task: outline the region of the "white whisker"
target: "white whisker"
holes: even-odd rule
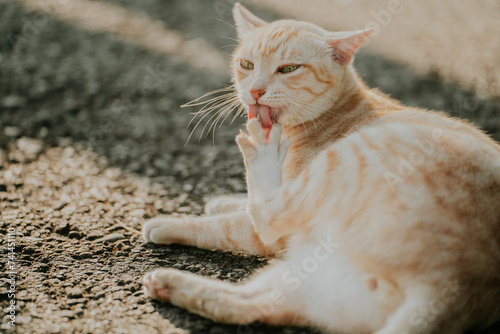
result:
[[[242,104],[241,104],[239,108],[237,110],[230,123],[231,124],[233,123],[235,119],[239,116],[243,116],[242,115],[246,107]]]
[[[202,129],[199,139],[200,141],[208,125],[209,127],[207,132],[207,136],[213,126],[215,134],[215,129],[219,121],[223,116],[227,117],[227,114],[231,113],[240,103],[234,85],[211,91],[194,100],[183,105],[182,107],[204,106],[199,111],[192,113],[193,117],[188,124],[188,128],[199,115],[200,118],[194,126],[187,139],[186,144],[188,143],[197,128],[206,117],[211,114],[208,120]],[[224,94],[214,97],[204,101],[200,101],[200,100],[214,94],[222,92],[229,92]]]
[[[217,20],[224,23],[228,25],[236,30],[236,27],[228,22],[223,20],[219,18],[217,18]]]
[[[280,99],[283,106],[288,112],[293,112],[294,115],[296,115],[300,122],[303,126],[306,134],[306,138],[308,138],[308,134],[306,125],[305,124],[299,114],[294,110],[284,103],[283,99]]]
[[[225,36],[219,35],[219,37],[232,40],[238,42],[239,44],[239,40],[232,37]]]
[[[198,126],[199,122],[204,119],[207,115],[211,113],[212,111],[222,107],[232,102],[234,102],[232,101],[238,98],[234,97],[233,98],[227,99],[212,106],[203,111],[203,109],[196,113],[194,115],[190,122],[188,123],[187,127],[189,127],[193,121],[197,116],[199,116],[203,115],[195,127]]]

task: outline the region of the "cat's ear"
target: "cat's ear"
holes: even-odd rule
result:
[[[236,25],[238,38],[243,41],[246,35],[256,28],[267,24],[267,23],[253,14],[239,3],[236,3],[233,9],[233,14]]]
[[[327,42],[329,46],[332,50],[335,60],[342,65],[349,65],[354,55],[357,50],[361,45],[367,36],[371,34],[375,29],[365,29],[367,30],[335,33],[331,33],[329,37]]]

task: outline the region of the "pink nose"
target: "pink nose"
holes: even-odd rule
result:
[[[254,100],[258,101],[266,92],[264,89],[251,89],[250,92]]]

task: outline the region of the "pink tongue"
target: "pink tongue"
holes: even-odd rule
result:
[[[270,128],[272,127],[272,123],[270,113],[270,107],[266,105],[262,105],[257,104],[253,105],[250,105],[249,108],[249,116],[248,114],[249,119],[256,117],[258,113],[260,116],[261,123],[263,128]]]

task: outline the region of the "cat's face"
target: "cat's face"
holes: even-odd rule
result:
[[[240,101],[249,108],[249,113],[261,118],[264,127],[265,118],[270,118],[273,123],[277,122],[290,126],[300,124],[316,118],[322,113],[332,107],[341,88],[343,75],[355,50],[361,42],[354,44],[351,37],[360,33],[331,33],[312,24],[290,20],[284,20],[266,23],[253,15],[240,5],[236,5],[234,12],[240,43],[233,56],[232,68],[235,84]],[[345,46],[338,42],[346,40]],[[339,49],[338,55],[334,50]]]

